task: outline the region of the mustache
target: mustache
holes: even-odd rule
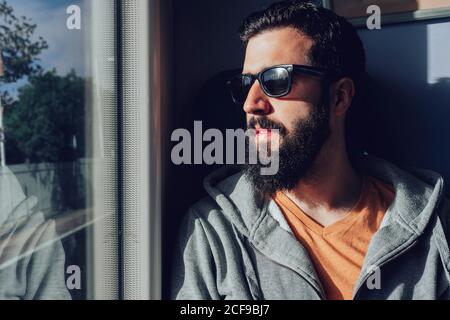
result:
[[[256,125],[257,126],[261,129],[276,129],[278,130],[280,135],[282,136],[286,135],[287,129],[281,124],[270,120],[266,117],[251,117],[248,122],[247,124],[247,128],[250,129],[256,129]]]

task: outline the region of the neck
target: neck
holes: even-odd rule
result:
[[[287,196],[297,204],[304,212],[312,217],[325,226],[331,224],[344,217],[349,210],[355,205],[359,198],[362,186],[362,177],[355,171],[350,162],[346,151],[345,142],[340,143],[328,139],[305,177],[302,178],[294,189],[287,192]]]

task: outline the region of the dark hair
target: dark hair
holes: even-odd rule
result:
[[[365,52],[361,41],[354,27],[344,18],[337,15],[330,10],[320,7],[318,7],[311,3],[302,1],[281,1],[273,4],[263,11],[259,11],[252,14],[245,20],[239,31],[241,39],[245,45],[253,37],[265,31],[271,30],[284,27],[292,27],[309,37],[313,40],[313,45],[307,58],[313,66],[328,69],[351,78],[356,82],[365,74]]]
[[[292,27],[313,40],[313,44],[307,58],[312,66],[327,69],[352,79],[355,84],[356,94],[346,119],[356,117],[355,113],[361,113],[354,106],[361,104],[365,86],[366,70],[365,66],[366,62],[364,47],[354,27],[344,18],[337,15],[332,11],[305,1],[283,1],[275,3],[263,10],[251,14],[244,22],[239,31],[240,37],[245,46],[252,37],[267,31],[285,27]],[[349,138],[349,128],[347,120],[347,135]]]

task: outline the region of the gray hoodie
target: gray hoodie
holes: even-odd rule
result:
[[[43,214],[32,209],[37,203],[36,197],[26,197],[17,179],[8,168],[0,167],[0,299],[70,299],[70,295],[65,285],[64,270],[65,257],[62,245],[56,232],[54,220],[45,220]]]
[[[236,167],[222,167],[205,178],[204,186],[209,195],[191,207],[182,224],[173,276],[172,299],[325,299],[324,291],[307,251],[296,238],[275,202],[270,199],[264,200],[257,197],[252,185]],[[371,240],[359,278],[354,287],[353,299],[450,299],[450,254],[449,250],[450,220],[450,205],[444,194],[444,184],[441,176],[431,171],[414,169],[401,169],[383,160],[367,155],[358,160],[358,168],[373,176],[393,185],[395,189],[395,198],[385,215],[380,228]]]

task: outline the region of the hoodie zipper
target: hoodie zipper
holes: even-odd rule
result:
[[[302,275],[296,270],[291,267],[282,264],[276,261],[262,252],[257,248],[250,242],[249,242],[252,248],[264,256],[271,261],[280,266],[287,268],[295,273],[309,284],[320,298],[321,300],[325,300],[325,296],[321,283],[317,283],[319,284],[319,289],[317,289],[312,281],[306,278]]]
[[[399,257],[408,251],[418,243],[418,240],[416,239],[410,244],[395,255],[386,260],[382,262],[378,265],[375,267],[380,268],[382,267],[391,261]],[[353,297],[353,300],[357,300],[356,297],[358,294],[362,286],[372,274],[373,273],[369,273],[367,274],[366,274],[362,281],[361,281],[355,294]]]

